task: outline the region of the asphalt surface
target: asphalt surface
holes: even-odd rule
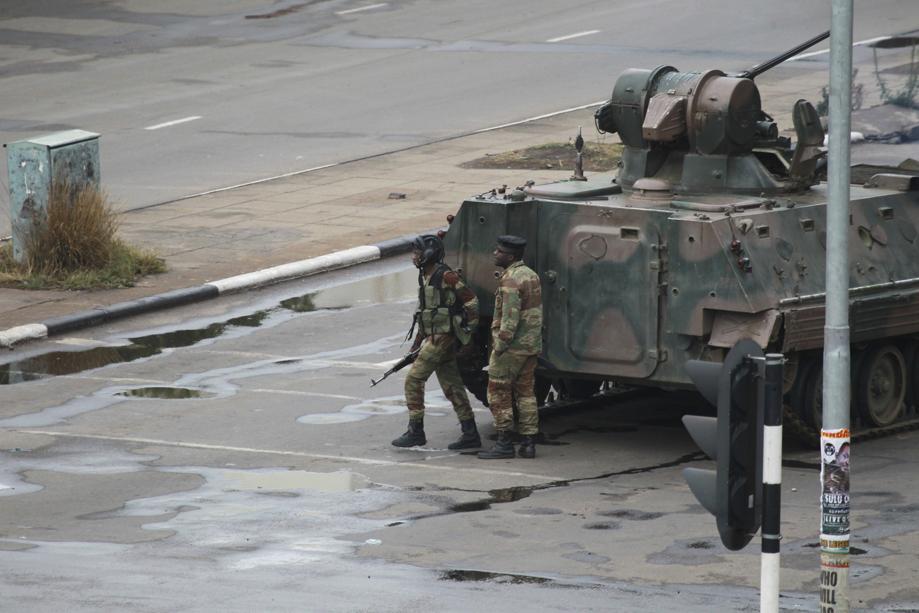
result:
[[[488,463],[444,449],[457,430],[450,411],[431,385],[427,449],[397,451],[388,444],[405,427],[400,375],[369,391],[366,384],[401,354],[415,276],[397,261],[115,323],[4,353],[0,390],[0,570],[3,597],[29,611],[316,610],[755,610],[759,551],[728,553],[717,542],[712,518],[696,505],[678,470],[702,463],[675,417],[689,401],[671,397],[598,411],[545,415],[544,425],[554,444],[540,446],[537,460]],[[772,3],[744,13],[731,2],[686,3],[395,3],[338,15],[371,3],[201,2],[66,3],[55,0],[1,7],[3,141],[73,127],[103,132],[103,179],[129,210],[121,228],[132,242],[161,249],[171,270],[127,290],[82,293],[0,290],[0,325],[15,325],[434,227],[467,195],[504,183],[565,178],[571,170],[470,171],[458,165],[483,154],[570,137],[576,125],[590,125],[590,109],[452,140],[445,138],[603,99],[621,68],[669,63],[683,69],[743,69],[825,28],[830,4]],[[892,611],[919,609],[915,585],[916,495],[905,487],[915,471],[915,433],[857,445],[853,465],[853,610]],[[783,610],[814,610],[817,605],[817,474],[813,452],[790,449],[784,475]],[[816,98],[827,77],[825,53],[768,72],[758,82],[780,125],[797,97]],[[913,2],[875,2],[857,6],[856,40],[917,29]],[[402,152],[200,197],[163,202],[187,194],[398,149]],[[906,148],[870,146],[871,160],[914,157]],[[854,56],[870,82],[871,52],[859,46]],[[908,50],[881,58],[885,70],[908,61]],[[490,434],[488,411],[476,404],[479,427]],[[351,280],[363,287],[329,288]]]
[[[6,3],[0,9],[0,139],[5,142],[74,127],[101,133],[102,178],[122,209],[130,209],[216,188],[395,150],[605,99],[617,75],[626,68],[673,64],[684,70],[744,70],[828,28],[830,3],[785,0],[757,4],[755,10],[740,10],[729,0],[689,4],[679,0],[571,1],[384,2],[255,0],[181,2],[48,0],[40,3]],[[855,41],[919,28],[919,17],[911,0],[882,0],[856,5]],[[819,54],[777,69],[780,74],[820,73],[825,84],[828,54]],[[0,236],[8,225],[7,189],[0,189]]]
[[[415,274],[403,261],[388,261],[201,305],[153,314],[18,348],[4,374],[16,383],[0,386],[5,401],[0,406],[0,591],[21,611],[311,610],[342,611],[506,610],[755,611],[760,557],[756,542],[742,552],[728,552],[718,543],[713,518],[698,506],[679,473],[683,467],[706,465],[677,418],[700,401],[683,394],[650,395],[601,408],[544,412],[541,425],[548,442],[537,447],[537,459],[487,462],[445,448],[459,433],[452,411],[433,383],[428,386],[427,446],[403,451],[388,444],[406,426],[400,374],[371,389],[368,383],[406,350],[399,344],[411,317]],[[919,607],[913,550],[919,501],[907,484],[916,469],[915,432],[857,445],[853,453],[853,611],[903,611]],[[783,478],[782,611],[812,610],[817,606],[819,469],[812,451],[788,447]],[[474,403],[483,436],[494,434],[487,409]]]

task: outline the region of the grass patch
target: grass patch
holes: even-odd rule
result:
[[[491,169],[523,169],[532,170],[549,169],[573,171],[577,152],[571,143],[549,143],[532,147],[496,154],[492,154],[461,164],[462,168]],[[618,143],[613,144],[585,142],[582,153],[584,170],[595,172],[611,172],[616,168],[621,156],[623,146]]]
[[[139,276],[166,271],[164,261],[152,253],[129,246],[117,238],[118,217],[112,208],[106,193],[93,184],[74,187],[64,182],[55,182],[52,186],[47,209],[47,218],[44,223],[36,224],[25,245],[27,256],[23,263],[14,262],[11,243],[0,245],[0,286],[28,289],[103,289],[133,286]]]

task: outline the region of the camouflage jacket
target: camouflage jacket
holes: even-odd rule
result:
[[[507,352],[520,354],[536,355],[542,352],[542,305],[541,288],[539,276],[521,261],[516,261],[508,267],[500,277],[495,297],[494,317],[492,323],[493,347],[497,353]]]
[[[415,321],[419,324],[419,334],[416,340],[416,345],[422,339],[433,335],[452,334],[458,338],[463,345],[470,340],[471,332],[478,324],[478,301],[474,292],[464,284],[459,274],[442,263],[434,269],[431,274],[424,277],[419,292],[419,303]]]

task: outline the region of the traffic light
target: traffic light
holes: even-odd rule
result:
[[[687,362],[686,370],[696,387],[708,401],[717,406],[717,418],[689,415],[683,416],[683,422],[693,439],[706,454],[716,461],[716,471],[686,467],[683,474],[692,491],[702,505],[715,516],[722,543],[730,550],[739,550],[746,546],[760,527],[762,502],[762,378],[760,374],[763,352],[753,340],[745,339],[736,343],[722,363],[693,360]]]

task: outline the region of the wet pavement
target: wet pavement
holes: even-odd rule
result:
[[[401,262],[382,262],[324,277],[113,324],[76,336],[36,343],[6,355],[13,377],[0,387],[0,506],[0,591],[21,610],[234,611],[267,610],[406,611],[526,608],[530,610],[737,611],[756,610],[760,555],[755,543],[742,552],[727,552],[717,539],[713,518],[698,506],[679,474],[682,467],[705,465],[677,417],[699,399],[677,392],[623,397],[616,405],[545,411],[537,459],[487,462],[445,449],[459,432],[451,408],[432,382],[428,389],[427,447],[400,450],[388,443],[405,428],[400,374],[371,389],[368,383],[407,350],[402,342],[414,300],[414,273]],[[901,486],[916,469],[915,433],[857,445],[858,472],[853,471],[853,610],[903,611],[919,606],[914,578],[919,495]],[[815,610],[817,603],[817,465],[810,451],[791,448],[786,455],[783,498],[783,610]],[[487,409],[474,402],[476,418],[484,436],[494,435]],[[147,354],[115,353],[100,361],[98,348],[146,347]],[[45,366],[66,361],[60,371]]]
[[[215,611],[289,610],[354,611],[504,610],[755,611],[760,558],[756,541],[743,552],[726,552],[715,535],[714,519],[697,505],[679,473],[684,466],[706,464],[675,417],[693,401],[676,393],[624,399],[615,406],[545,413],[537,459],[487,462],[445,449],[458,433],[453,412],[432,381],[428,392],[427,447],[399,451],[388,444],[406,425],[400,374],[371,389],[368,384],[404,353],[416,277],[400,263],[385,263],[115,323],[19,348],[0,357],[0,592],[19,611]],[[498,185],[567,178],[571,169],[526,171],[464,169],[461,163],[493,153],[570,138],[578,125],[591,125],[591,108],[276,180],[133,210],[123,219],[123,235],[131,242],[159,249],[172,272],[144,280],[134,289],[92,293],[4,291],[0,297],[0,328],[10,327],[439,226],[464,197]],[[907,488],[917,467],[917,433],[857,444],[853,453],[852,609],[856,611],[919,611],[915,553],[919,542],[919,493]],[[786,453],[783,492],[782,610],[816,610],[818,589],[818,468],[813,452],[792,448]],[[814,100],[826,79],[825,60],[819,59],[783,66],[758,79],[767,108],[788,134],[792,104],[801,96]],[[918,156],[916,146],[863,144],[853,147],[853,162],[895,163]],[[389,43],[357,36],[323,41],[352,48]],[[487,408],[473,404],[483,436],[493,435]],[[870,52],[860,47],[854,57],[870,83]],[[614,74],[586,95],[584,103],[606,96]],[[905,55],[884,55],[884,71],[902,67]]]
[[[14,384],[52,376],[66,375],[93,369],[114,363],[132,361],[153,356],[170,349],[190,346],[225,335],[232,336],[246,333],[244,329],[259,327],[270,317],[276,317],[285,310],[301,313],[319,310],[330,310],[353,307],[365,304],[403,299],[414,296],[417,281],[415,270],[400,270],[368,281],[362,280],[282,299],[275,306],[200,327],[176,330],[126,339],[128,343],[87,348],[74,347],[63,350],[41,352],[21,360],[13,360],[0,365],[0,385]]]

